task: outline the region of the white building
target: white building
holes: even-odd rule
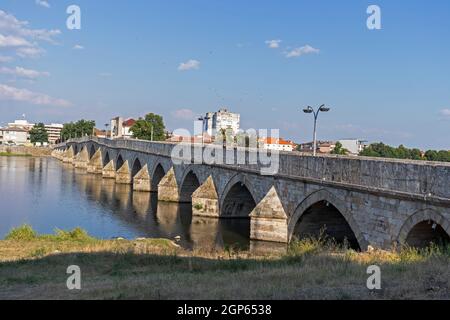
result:
[[[125,120],[124,121],[122,117],[116,117],[111,120],[111,137],[112,139],[123,138],[131,138],[132,136],[132,132],[130,131],[131,127],[135,124],[135,120],[131,118],[129,118]]]
[[[45,125],[45,128],[48,134],[48,141],[50,144],[54,144],[60,139],[62,128],[63,130],[63,126],[62,124],[58,124],[52,123],[53,124]]]
[[[277,138],[267,137],[268,138],[263,138],[260,144],[260,145],[263,149],[281,151],[286,151],[290,152],[294,150],[295,146],[295,144],[291,141],[287,141],[281,138]]]
[[[28,131],[32,129],[33,128],[35,124],[30,123],[26,120],[16,120],[12,123],[8,123],[8,127],[11,128],[19,128],[24,129]]]
[[[356,139],[343,139],[338,141],[342,144],[342,147],[348,150],[350,154],[358,155],[358,154],[366,148],[368,144],[367,141]]]
[[[7,145],[25,145],[29,143],[29,135],[27,130],[22,128],[16,127],[8,127],[0,129],[2,131],[0,135],[1,137],[2,135],[2,144]]]
[[[234,135],[238,133],[240,126],[240,114],[236,113],[229,112],[226,108],[222,108],[217,112],[208,112],[206,115],[205,130],[209,136],[213,137],[217,136],[221,129],[228,130]]]

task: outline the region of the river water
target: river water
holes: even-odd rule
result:
[[[85,229],[90,235],[104,239],[119,237],[130,239],[140,237],[173,239],[181,236],[180,245],[189,249],[195,248],[222,249],[231,246],[246,250],[249,246],[249,221],[244,219],[228,220],[208,219],[192,217],[191,204],[181,204],[158,202],[156,193],[133,192],[131,186],[115,184],[114,180],[104,179],[100,176],[88,174],[52,158],[0,157],[0,238],[4,238],[11,229],[26,223],[31,225],[38,233],[53,233],[56,228],[68,230],[78,227]]]

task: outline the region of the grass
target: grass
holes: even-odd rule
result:
[[[12,152],[0,152],[0,156],[11,157],[32,157],[32,155],[30,154],[10,153]]]
[[[4,240],[0,241],[0,299],[450,299],[450,248],[431,247],[423,250],[404,248],[393,251],[376,250],[371,252],[355,252],[326,238],[294,240],[285,253],[271,254],[257,254],[229,248],[225,251],[186,251],[167,239],[121,240],[97,240],[79,228],[69,231],[58,230],[52,235],[39,235],[28,225],[12,230]],[[82,273],[82,291],[68,291],[65,285],[68,276],[65,271],[69,265],[79,265]],[[382,290],[372,291],[366,289],[367,267],[374,264],[381,267]]]

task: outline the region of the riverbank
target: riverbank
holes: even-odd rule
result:
[[[225,251],[186,251],[167,239],[108,240],[95,239],[78,229],[69,232],[59,231],[54,235],[39,236],[25,227],[10,233],[6,240],[0,241],[0,299],[450,299],[450,250],[440,250],[436,248],[420,252],[413,249],[405,249],[396,253],[383,251],[357,253],[320,240],[306,240],[293,243],[285,254],[259,255],[231,250]],[[66,287],[68,265],[79,265],[82,275],[82,291],[69,291]],[[374,291],[367,290],[367,266],[376,264],[381,268],[382,289]]]
[[[11,156],[42,157],[46,157],[51,156],[52,149],[47,147],[43,147],[23,146],[10,146],[0,145],[0,156]]]

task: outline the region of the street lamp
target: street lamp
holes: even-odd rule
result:
[[[302,111],[305,113],[312,113],[314,116],[314,124],[313,143],[313,156],[316,156],[317,142],[317,119],[320,112],[326,112],[330,111],[330,108],[326,107],[323,103],[316,111],[310,106],[309,106]]]
[[[202,121],[202,148],[204,144],[204,137],[205,125],[205,121],[207,121],[211,118],[207,116],[204,117],[199,117],[198,120],[201,121]]]

